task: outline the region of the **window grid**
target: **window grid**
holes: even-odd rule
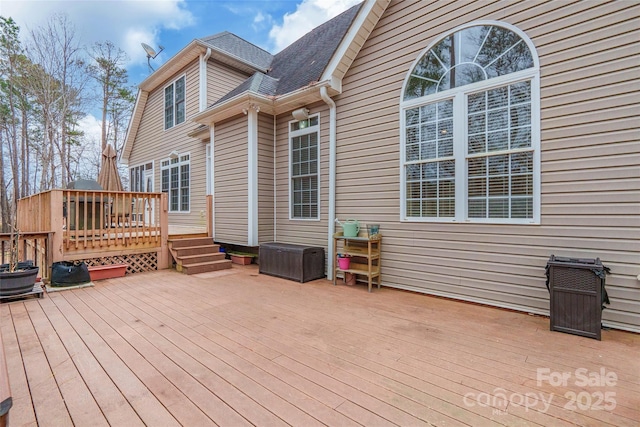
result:
[[[143,165],[136,166],[130,168],[130,179],[129,183],[130,191],[138,192],[142,192],[147,191],[144,180],[144,170],[153,170],[153,163],[151,162]]]
[[[533,214],[533,157],[531,137],[531,81],[525,81],[472,94],[467,97],[467,144],[468,210],[467,214],[469,218],[531,218]]]
[[[186,88],[185,77],[183,76],[165,88],[164,97],[164,116],[165,130],[184,122],[186,114],[185,109]]]
[[[539,128],[537,124],[539,107],[539,71],[532,45],[518,29],[510,25],[481,24],[464,26],[440,39],[418,59],[405,81],[403,92],[402,122],[403,127],[402,180],[404,187],[402,191],[403,219],[441,219],[445,220],[512,223],[539,222],[539,172]],[[439,112],[446,102],[452,102],[452,128]]]
[[[290,123],[290,162],[291,184],[291,217],[297,219],[319,219],[319,191],[318,162],[319,142],[318,127],[319,117],[315,116],[308,119]]]
[[[189,155],[181,155],[183,156],[161,161],[161,182],[162,192],[169,193],[169,212],[188,212],[190,209],[190,166]]]
[[[453,154],[453,140],[454,136],[453,121],[453,100],[449,99],[406,110],[405,159],[407,163],[405,167],[406,181],[406,217],[425,217],[434,218],[453,217],[455,213],[455,160]]]

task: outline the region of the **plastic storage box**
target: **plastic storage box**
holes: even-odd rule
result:
[[[265,274],[297,281],[302,283],[313,280],[325,277],[325,257],[324,248],[320,247],[313,247],[301,245],[275,242],[271,242],[260,245],[259,252],[259,272]]]

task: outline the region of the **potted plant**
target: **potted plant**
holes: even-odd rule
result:
[[[11,296],[25,294],[31,292],[34,287],[38,273],[40,267],[33,266],[33,262],[29,261],[22,262],[18,262],[19,254],[20,231],[14,227],[12,228],[9,249],[10,255],[8,264],[0,265],[0,296]]]
[[[231,256],[231,262],[236,264],[243,265],[247,265],[252,263],[253,259],[253,258],[257,256],[256,254],[247,253],[243,252],[238,252],[232,251],[227,253]]]
[[[111,278],[124,277],[128,267],[128,263],[119,263],[115,264],[103,265],[92,266],[88,266],[88,269],[90,276],[91,281],[107,279]]]
[[[348,270],[350,267],[350,261],[351,257],[352,256],[347,253],[338,253],[337,255],[338,265],[340,270]]]

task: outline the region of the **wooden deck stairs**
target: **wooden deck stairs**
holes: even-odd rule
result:
[[[231,260],[226,260],[224,253],[219,252],[219,245],[215,244],[211,237],[193,237],[191,238],[172,238],[168,241],[170,251],[176,263],[176,270],[185,274],[194,274],[232,268]]]

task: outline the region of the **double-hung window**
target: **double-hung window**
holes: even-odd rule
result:
[[[188,153],[184,155],[176,156],[161,162],[161,182],[162,192],[168,193],[169,197],[169,212],[189,212],[190,208],[190,157]]]
[[[164,130],[168,129],[185,121],[185,76],[182,76],[169,85],[164,90]]]
[[[401,109],[402,143],[402,220],[427,220],[514,223],[539,223],[539,70],[533,49],[515,28],[494,24],[467,26],[446,36],[432,46],[417,62],[405,82]]]
[[[290,149],[290,219],[319,219],[319,116],[315,115],[304,120],[291,122],[289,131]]]

